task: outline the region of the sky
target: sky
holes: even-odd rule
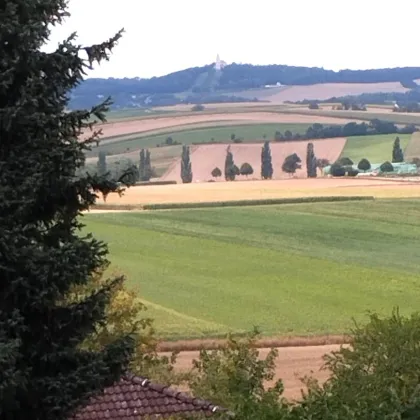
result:
[[[50,41],[45,50],[53,50],[59,43],[73,32],[78,33],[78,43],[85,45],[99,43],[112,36],[121,28],[125,28],[125,34],[113,54],[110,61],[100,65],[89,73],[88,77],[139,77],[146,78],[163,75],[190,67],[200,66],[214,62],[218,53],[226,63],[277,64],[324,67],[331,70],[415,66],[420,66],[419,30],[420,0],[385,1],[381,0],[216,0],[207,1],[201,0],[69,0],[69,11],[71,15],[62,26],[53,29]]]

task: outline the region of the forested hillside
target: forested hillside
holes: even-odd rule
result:
[[[112,96],[116,107],[147,106],[168,105],[179,103],[221,102],[234,101],[245,101],[245,99],[235,95],[235,91],[261,87],[266,85],[279,83],[283,85],[308,85],[322,83],[370,83],[399,82],[408,87],[413,84],[413,80],[420,79],[420,67],[413,67],[386,69],[362,70],[342,70],[337,72],[320,68],[299,67],[280,65],[257,66],[245,64],[232,64],[225,67],[220,71],[215,70],[213,64],[207,66],[191,68],[166,75],[149,79],[131,78],[117,79],[113,78],[105,79],[88,79],[75,89],[72,93],[71,107],[89,106],[97,102],[97,99],[103,96]]]

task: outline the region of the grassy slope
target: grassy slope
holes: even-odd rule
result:
[[[408,145],[405,150],[405,157],[407,161],[415,157],[420,157],[420,132],[415,132],[417,133],[414,133]]]
[[[382,163],[387,160],[391,160],[393,143],[397,135],[395,134],[391,134],[389,135],[359,136],[349,137],[343,150],[341,156],[351,158],[355,163],[359,162],[362,158],[367,158],[372,163]],[[411,135],[399,135],[401,142],[401,146],[403,150],[406,148],[410,141]]]
[[[266,207],[211,209],[124,214],[120,213],[87,216],[88,229],[109,243],[112,263],[126,273],[131,283],[139,286],[141,295],[147,303],[161,333],[167,338],[180,338],[222,334],[228,330],[244,331],[258,324],[266,335],[281,334],[326,333],[342,332],[351,326],[351,317],[362,318],[367,310],[390,311],[394,305],[400,305],[405,312],[417,310],[420,291],[418,276],[420,221],[420,208],[417,201],[378,201],[366,203],[346,203],[276,206]]]
[[[242,138],[246,141],[251,141],[262,140],[265,133],[268,139],[272,139],[276,130],[283,131],[290,130],[293,132],[302,133],[306,131],[310,124],[292,124],[280,123],[260,124],[256,124],[219,126],[220,127],[205,127],[172,132],[169,130],[166,134],[140,136],[119,142],[115,141],[111,143],[104,143],[97,148],[93,149],[89,155],[97,155],[100,149],[111,154],[117,154],[145,147],[151,148],[164,143],[167,137],[171,136],[173,140],[185,144],[189,144],[197,142],[209,142],[213,137],[215,141],[224,142],[224,141],[231,142],[230,137],[233,132],[237,138]]]

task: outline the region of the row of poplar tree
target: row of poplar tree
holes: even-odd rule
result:
[[[225,179],[228,181],[234,181],[237,175],[249,175],[253,174],[253,169],[250,164],[244,163],[240,168],[235,164],[233,154],[229,146],[226,154],[224,172]],[[274,172],[272,161],[271,150],[269,141],[265,141],[261,151],[261,178],[266,180],[268,179],[272,179]],[[317,176],[317,159],[315,155],[313,143],[308,143],[306,159],[307,171],[307,176],[312,178]],[[286,157],[282,165],[282,171],[290,174],[295,173],[297,169],[301,169],[301,158],[295,153],[294,153]],[[213,177],[218,177],[222,175],[220,168],[215,168],[211,173]]]

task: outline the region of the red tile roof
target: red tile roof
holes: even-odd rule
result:
[[[105,389],[103,393],[97,397],[93,398],[90,403],[79,411],[71,420],[138,420],[146,416],[157,417],[166,417],[185,414],[188,415],[198,413],[210,416],[215,413],[226,410],[203,400],[197,399],[188,395],[167,387],[151,383],[148,379],[134,376],[135,375],[127,375],[114,385]]]

